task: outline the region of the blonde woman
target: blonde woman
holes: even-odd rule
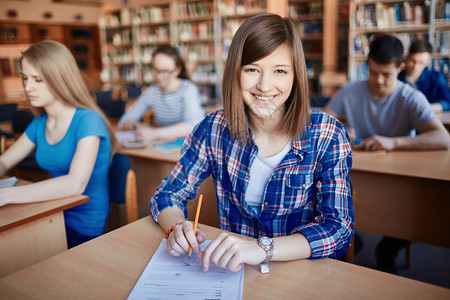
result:
[[[51,175],[50,179],[28,185],[4,188],[0,192],[0,206],[12,203],[26,203],[44,201],[81,193],[90,197],[90,201],[79,206],[64,211],[68,244],[69,248],[77,245],[104,233],[109,207],[108,178],[110,158],[115,140],[107,119],[94,102],[82,78],[74,58],[68,49],[60,43],[48,40],[32,45],[21,56],[21,74],[26,97],[30,108],[36,116],[25,132],[0,158],[0,177],[36,149],[36,160],[40,167]]]

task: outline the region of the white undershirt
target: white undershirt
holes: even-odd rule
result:
[[[267,183],[274,172],[276,168],[281,162],[291,148],[291,142],[289,141],[283,149],[278,153],[272,156],[268,157],[264,157],[256,156],[251,166],[250,171],[250,179],[247,188],[245,196],[246,201],[258,215],[260,214],[261,206],[263,198],[263,194]]]

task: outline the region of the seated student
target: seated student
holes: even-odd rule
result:
[[[82,78],[74,57],[65,46],[57,42],[48,40],[30,46],[21,56],[21,74],[26,97],[30,108],[36,116],[17,141],[0,156],[0,177],[36,149],[36,160],[40,167],[50,174],[52,178],[28,185],[2,188],[0,194],[0,206],[12,203],[26,203],[44,201],[82,193],[90,198],[89,202],[64,211],[67,239],[69,248],[77,245],[104,233],[109,210],[108,175],[111,150],[115,140],[107,120],[93,100]]]
[[[408,55],[406,56],[405,65],[405,69],[400,72],[398,76],[398,79],[409,84],[423,93],[431,104],[432,109],[436,112],[449,111],[450,109],[450,90],[446,79],[443,73],[427,68],[431,60],[432,47],[428,41],[423,39],[421,39],[413,42],[410,46]]]
[[[169,45],[160,45],[154,52],[152,56],[152,70],[154,82],[137,100],[125,114],[119,119],[119,127],[125,130],[129,130],[133,129],[134,124],[140,120],[147,110],[153,109],[155,120],[160,127],[139,126],[139,133],[142,138],[146,140],[151,140],[161,138],[176,137],[185,136],[189,134],[195,125],[199,123],[204,117],[204,113],[201,103],[201,99],[199,91],[196,85],[189,80],[186,68],[176,49]]]
[[[355,141],[360,140],[360,144],[354,145],[355,149],[369,150],[426,149],[446,149],[449,145],[449,134],[441,122],[437,119],[424,95],[410,86],[398,80],[397,76],[403,67],[403,46],[399,39],[390,35],[381,35],[374,38],[370,45],[368,60],[369,77],[367,81],[352,82],[347,84],[334,95],[324,110],[337,117],[346,117],[351,139]],[[378,269],[396,273],[395,258],[399,250],[410,242],[385,237],[377,248]],[[420,134],[414,136],[414,129],[418,130]],[[399,247],[390,246],[394,244]]]
[[[169,232],[167,245],[170,253],[177,256],[187,252],[190,245],[203,262],[203,270],[207,271],[211,263],[232,271],[238,271],[244,263],[254,265],[271,260],[282,261],[309,258],[338,257],[345,253],[353,234],[353,210],[349,171],[351,167],[351,147],[345,127],[335,119],[324,113],[310,109],[309,87],[304,54],[297,22],[272,14],[262,14],[248,18],[240,27],[233,38],[224,70],[222,90],[224,109],[208,115],[187,138],[181,152],[181,158],[169,176],[164,180],[151,200],[151,214],[163,229]],[[206,240],[200,228],[194,235],[192,222],[185,220],[187,201],[196,197],[200,183],[211,175],[216,187],[220,229],[245,235],[256,239],[244,240],[224,232],[213,240],[201,254],[199,244]]]

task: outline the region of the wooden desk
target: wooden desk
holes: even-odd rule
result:
[[[126,299],[163,238],[164,233],[153,221],[150,217],[146,217],[39,263],[0,279],[0,299],[16,298],[21,299]],[[330,259],[302,260],[287,262],[270,262],[270,274],[260,274],[258,266],[245,266],[243,299],[365,299],[449,299],[450,290],[413,280]],[[208,239],[213,239],[219,232],[217,228],[201,225]]]
[[[130,156],[132,163],[132,169],[136,172],[137,193],[139,208],[139,216],[147,216],[149,213],[149,206],[150,200],[163,179],[167,177],[174,167],[180,157],[180,153],[166,153],[155,150],[151,143],[148,147],[137,149],[123,149],[121,152]],[[211,177],[209,177],[201,185],[198,193],[204,195],[204,200],[202,206],[202,212],[200,216],[200,222],[209,225],[219,228],[215,188]],[[188,205],[189,219],[193,220],[197,201],[194,205]]]
[[[79,205],[88,201],[89,197],[81,195],[78,195],[55,200],[36,203],[22,204],[10,204],[0,208],[0,278],[11,273],[48,258],[61,252],[67,250],[67,245],[64,221],[63,210]]]
[[[450,211],[450,151],[400,151],[388,152],[384,154],[353,151],[353,166],[351,172],[351,178],[356,192],[355,209],[355,226],[358,230],[445,247],[450,247],[450,235],[448,231],[448,211]]]
[[[450,111],[446,111],[448,112],[444,112],[436,115],[438,116],[438,117],[442,122],[448,131],[450,132]]]

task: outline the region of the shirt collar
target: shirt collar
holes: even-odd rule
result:
[[[307,122],[306,126],[303,133],[300,138],[301,139],[297,139],[293,140],[292,145],[292,149],[294,154],[298,156],[303,157],[303,152],[310,152],[311,150],[311,123]],[[250,137],[253,142],[253,133],[249,123],[249,120],[247,118],[249,133],[250,131]],[[254,145],[254,142],[251,143]]]

